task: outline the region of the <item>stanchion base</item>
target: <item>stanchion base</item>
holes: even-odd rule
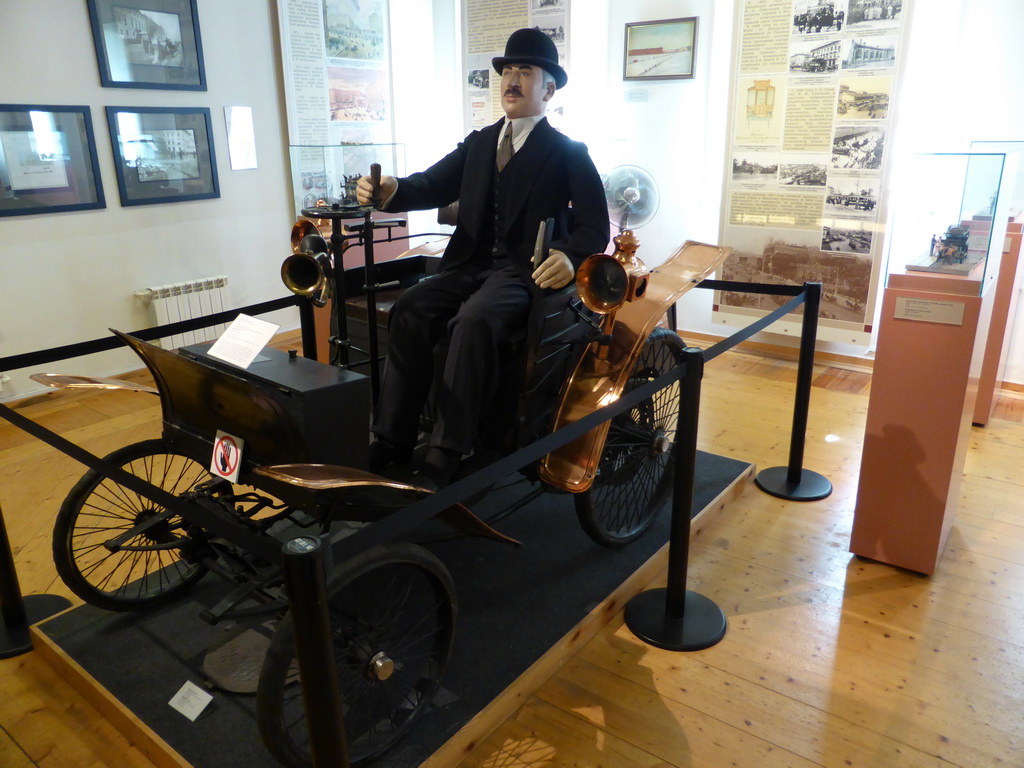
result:
[[[831,494],[833,487],[830,481],[822,475],[807,469],[802,469],[799,483],[791,483],[788,478],[789,472],[788,467],[775,467],[761,471],[755,478],[756,485],[763,491],[771,495],[788,500],[797,501],[815,501],[825,498]]]
[[[61,596],[43,594],[25,596],[23,600],[27,620],[25,626],[17,627],[8,627],[0,620],[0,659],[13,657],[26,653],[33,649],[28,629],[29,626],[64,610],[72,605],[71,601]]]
[[[719,606],[710,599],[700,594],[687,590],[685,596],[683,619],[673,620],[666,616],[666,589],[660,588],[639,593],[627,603],[624,614],[626,626],[640,639],[649,644],[666,650],[681,651],[695,651],[710,647],[722,640],[726,632],[726,618]]]

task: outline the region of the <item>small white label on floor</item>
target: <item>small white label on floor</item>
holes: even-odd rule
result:
[[[169,702],[170,706],[193,722],[197,719],[214,697],[209,693],[190,681],[187,681]]]
[[[894,316],[898,319],[931,322],[955,325],[964,325],[965,302],[917,299],[905,297],[897,297]]]

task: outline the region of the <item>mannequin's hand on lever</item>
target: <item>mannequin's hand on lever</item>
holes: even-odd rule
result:
[[[356,192],[357,201],[362,205],[370,205],[373,199],[373,188],[371,176],[367,175],[361,177],[358,182]],[[379,201],[382,205],[393,195],[397,188],[397,180],[395,177],[382,175],[380,179]]]
[[[548,256],[532,274],[532,278],[540,288],[553,289],[560,289],[571,282],[575,273],[574,266],[566,254],[557,250],[551,250]]]

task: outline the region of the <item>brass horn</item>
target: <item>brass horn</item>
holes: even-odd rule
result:
[[[333,272],[328,245],[315,224],[307,220],[299,220],[293,227],[291,235],[291,244],[293,253],[284,260],[281,267],[281,277],[286,287],[295,294],[308,297],[316,306],[323,307],[330,300],[333,283]]]

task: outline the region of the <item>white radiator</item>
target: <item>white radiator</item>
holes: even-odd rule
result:
[[[152,322],[157,326],[214,314],[230,308],[227,293],[228,277],[221,275],[150,288],[136,292],[136,296],[149,303]],[[159,339],[158,343],[164,348],[171,349],[217,339],[226,328],[226,324],[221,324]]]

